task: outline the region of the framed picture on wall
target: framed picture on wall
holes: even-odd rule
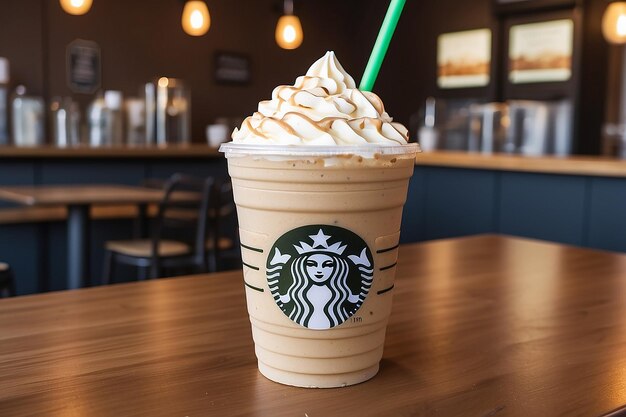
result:
[[[225,51],[217,51],[214,56],[214,78],[217,84],[242,85],[246,85],[250,83],[251,79],[251,61],[248,55],[235,52]]]
[[[509,30],[508,69],[508,78],[510,82],[515,84],[547,82],[560,82],[569,80],[572,75],[572,61],[574,46],[574,23],[572,19],[560,19],[549,21],[515,25],[511,26]]]
[[[437,46],[437,84],[439,88],[446,89],[480,87],[487,86],[490,82],[491,54],[491,41],[492,35],[490,29],[478,29],[472,30],[442,34],[438,37]]]
[[[582,14],[578,8],[512,16],[503,19],[502,36],[502,52],[500,56],[500,76],[503,100],[521,99],[526,100],[558,100],[567,99],[576,101],[581,77]],[[537,41],[547,36],[552,39],[544,42]],[[555,44],[553,48],[545,48],[551,44]],[[543,57],[536,60],[533,55]],[[518,38],[514,42],[512,37]],[[525,39],[520,41],[522,35]]]
[[[66,46],[66,77],[67,85],[73,93],[93,94],[101,87],[101,53],[99,45],[92,41],[77,39]]]

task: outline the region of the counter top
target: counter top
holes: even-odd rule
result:
[[[207,158],[218,157],[221,155],[216,149],[203,144],[155,146],[121,146],[99,147],[80,146],[76,147],[62,147],[48,146],[28,147],[0,146],[0,158],[9,158],[13,159],[18,158],[30,159],[34,158],[38,159],[43,158],[165,158],[169,157],[186,158]]]
[[[504,154],[487,154],[446,151],[420,153],[417,158],[417,165],[492,170],[532,172],[557,174],[626,177],[626,161],[610,157],[590,156],[580,156],[560,157],[548,156],[534,157]],[[118,146],[94,148],[86,146],[62,148],[52,146],[26,147],[0,146],[0,159],[28,159],[119,158],[125,159],[138,158],[219,158],[223,155],[216,149],[200,143],[199,144],[156,146]]]
[[[436,166],[458,168],[530,172],[554,174],[600,176],[619,177],[626,177],[626,160],[607,157],[593,156],[580,156],[560,157],[548,156],[534,157],[504,154],[487,154],[445,151],[423,152],[417,156],[417,166]]]

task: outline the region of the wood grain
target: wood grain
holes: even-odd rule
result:
[[[0,146],[0,159],[5,158],[17,159],[18,158],[61,158],[65,159],[70,158],[120,158],[124,159],[133,158],[165,158],[169,157],[186,158],[220,158],[224,156],[217,149],[205,145],[199,144],[177,145],[172,144],[165,146],[132,146],[124,145],[105,147],[97,147],[81,146],[62,148],[64,147],[46,146],[28,147]]]
[[[164,194],[163,190],[140,187],[103,184],[92,184],[88,185],[52,185],[30,186],[8,186],[0,187],[0,199],[28,206],[51,206],[81,204],[89,205],[96,204],[120,204],[159,203],[163,198]],[[189,192],[178,192],[173,195],[176,200],[193,201],[198,199],[198,194]]]
[[[110,251],[130,256],[139,257],[144,257],[149,258],[152,254],[152,239],[136,239],[134,240],[125,240],[109,241],[105,242],[105,248]],[[192,252],[191,246],[182,242],[163,239],[159,241],[158,252],[159,256],[166,257],[187,255]]]
[[[65,221],[67,217],[67,208],[63,206],[53,206],[51,207],[25,207],[0,209],[0,224],[9,224],[32,223],[58,221]],[[135,218],[140,214],[136,205],[120,205],[110,206],[106,206],[92,206],[90,209],[90,218],[98,220],[107,219],[128,219]],[[152,217],[156,215],[157,209],[157,205],[151,204],[148,207],[148,215]]]
[[[514,171],[574,175],[607,176],[612,177],[626,177],[626,161],[610,157],[582,156],[558,157],[548,156],[536,157],[502,154],[487,154],[445,151],[419,153],[416,164],[426,166],[439,166],[461,168]]]
[[[597,416],[626,405],[626,256],[533,241],[493,236],[481,236],[404,246],[400,249],[394,304],[380,373],[373,380],[356,386],[329,390],[310,390],[283,386],[266,380],[257,371],[245,302],[241,271],[137,283],[0,300],[0,414],[4,416],[342,416]]]

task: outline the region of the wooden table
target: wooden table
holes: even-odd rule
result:
[[[392,312],[380,374],[370,381],[353,387],[325,390],[300,389],[273,383],[258,374],[246,309],[241,271],[152,281],[0,300],[0,415],[13,417],[28,416],[397,416],[431,415],[450,416],[597,416],[626,405],[626,256],[533,241],[493,236],[481,236],[401,246]]]
[[[0,199],[28,206],[56,206],[63,205],[68,207],[67,226],[68,252],[68,288],[72,289],[84,286],[89,256],[89,210],[91,205],[137,204],[144,213],[148,204],[161,202],[164,195],[163,190],[129,186],[102,184],[91,184],[89,185],[64,185],[20,186],[0,187]],[[198,198],[192,193],[179,193],[181,198]]]

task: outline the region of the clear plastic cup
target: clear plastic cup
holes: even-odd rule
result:
[[[301,387],[336,387],[356,384],[370,379],[378,372],[392,300],[402,213],[416,154],[419,150],[418,145],[314,146],[243,145],[230,142],[219,148],[226,155],[238,212],[247,303],[260,373],[273,381]]]

